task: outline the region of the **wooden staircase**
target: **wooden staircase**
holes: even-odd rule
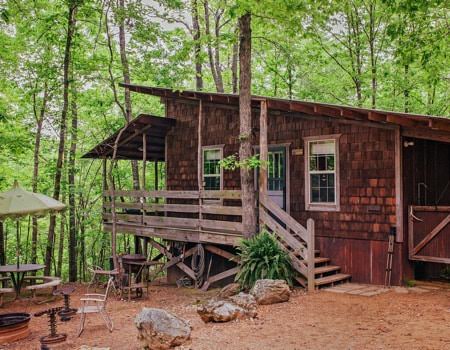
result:
[[[340,266],[331,264],[331,259],[320,256],[320,251],[314,249],[314,220],[308,219],[306,228],[304,227],[282,209],[267,196],[260,196],[260,200],[259,219],[261,224],[266,226],[268,230],[274,233],[282,248],[287,251],[291,259],[291,263],[297,274],[294,279],[301,285],[309,290],[327,287],[346,282],[352,277],[350,275],[342,273]]]

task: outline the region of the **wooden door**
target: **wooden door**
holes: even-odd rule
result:
[[[409,260],[450,264],[450,206],[409,206],[409,223],[408,227],[409,239]]]

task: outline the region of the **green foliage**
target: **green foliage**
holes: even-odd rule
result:
[[[414,280],[406,280],[405,283],[406,287],[411,288],[416,286],[417,282]]]
[[[232,171],[241,168],[251,169],[260,168],[263,164],[264,166],[264,162],[259,159],[259,155],[255,155],[246,159],[242,160],[239,160],[237,154],[232,155],[224,158],[219,162],[220,166],[224,168],[226,170],[230,170]]]
[[[238,256],[240,257],[239,266],[240,269],[236,277],[236,281],[245,289],[251,288],[258,279],[282,279],[287,281],[289,285],[292,285],[293,272],[288,254],[281,248],[274,236],[264,229],[257,235],[249,239],[242,240],[238,248]]]

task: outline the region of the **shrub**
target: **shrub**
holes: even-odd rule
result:
[[[256,281],[260,279],[281,279],[286,280],[289,285],[292,285],[292,281],[293,273],[289,256],[280,246],[274,236],[264,229],[257,235],[249,239],[242,240],[238,248],[238,255],[240,259],[239,265],[240,269],[236,277],[236,281],[245,289],[253,287]]]

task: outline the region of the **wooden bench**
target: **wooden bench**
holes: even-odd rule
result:
[[[0,291],[0,307],[3,306],[3,295],[6,294],[15,294],[15,292],[14,288],[6,287],[11,281],[10,277],[0,277],[0,286],[1,284]]]
[[[53,291],[56,290],[57,286],[61,284],[61,279],[57,277],[47,276],[26,276],[24,279],[32,284],[28,285],[25,289],[32,292],[32,298],[35,298],[36,292],[43,289],[47,289],[51,288]],[[37,283],[39,281],[43,281],[39,283]]]

